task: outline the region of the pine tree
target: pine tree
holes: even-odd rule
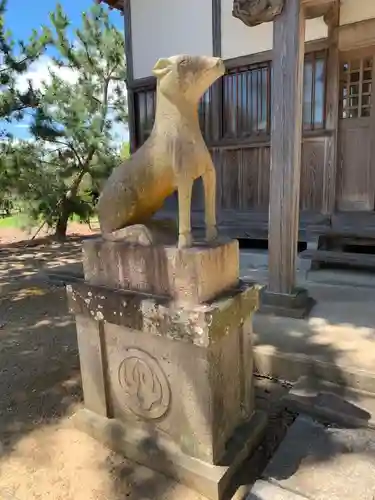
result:
[[[50,33],[51,42],[59,54],[53,58],[54,66],[50,70],[50,82],[40,90],[39,100],[31,130],[36,142],[39,155],[33,155],[44,174],[39,191],[32,200],[35,215],[39,212],[49,224],[55,226],[55,233],[58,238],[65,237],[68,220],[75,213],[86,220],[93,212],[92,198],[103,180],[119,160],[118,152],[113,140],[114,126],[117,122],[125,128],[127,120],[127,111],[125,85],[126,71],[123,33],[118,30],[110,21],[106,11],[100,5],[94,5],[89,12],[82,15],[82,27],[75,31],[74,43],[68,37],[69,21],[62,8],[59,4],[55,12],[51,14],[52,29]],[[63,68],[70,70],[72,77],[72,82],[62,78],[59,70]],[[86,179],[86,190],[82,189],[82,180]]]
[[[38,98],[38,93],[35,91],[30,82],[27,91],[22,91],[17,88],[17,77],[27,71],[29,67],[43,52],[50,39],[50,34],[48,29],[43,29],[41,33],[34,30],[27,44],[20,41],[17,45],[12,39],[12,35],[10,31],[6,30],[5,23],[5,16],[7,4],[7,0],[0,0],[0,120],[20,119],[23,115],[23,111],[27,108],[37,106]]]

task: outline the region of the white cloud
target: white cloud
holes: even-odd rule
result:
[[[30,66],[27,72],[19,76],[17,82],[17,86],[19,90],[23,91],[27,90],[29,81],[31,81],[35,88],[41,88],[44,83],[48,83],[51,81],[50,70],[51,70],[63,79],[71,83],[75,83],[78,77],[78,73],[68,68],[60,68],[56,66],[51,58],[47,56],[42,56]]]
[[[22,129],[28,129],[30,125],[28,124],[30,123],[21,122],[20,123],[16,123],[13,125],[15,128]]]
[[[19,90],[23,91],[27,90],[29,81],[31,81],[35,89],[42,88],[44,84],[47,84],[51,81],[50,70],[64,80],[72,84],[76,83],[78,76],[78,72],[67,68],[59,68],[49,56],[42,56],[32,64],[26,73],[18,77],[17,86]],[[129,140],[129,134],[127,124],[119,124],[115,123],[113,129],[113,139],[115,143],[120,144]],[[19,129],[28,127],[27,123],[23,121],[14,126]],[[124,94],[124,98],[126,98],[126,86],[124,81],[122,86]],[[111,100],[111,95],[114,91],[114,85],[111,85],[110,92],[110,98]]]

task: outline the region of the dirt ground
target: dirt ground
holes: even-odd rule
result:
[[[45,242],[37,246],[9,245],[17,235],[0,235],[0,309],[0,500],[165,500],[169,499],[198,500],[202,497],[150,470],[130,463],[72,427],[69,417],[82,405],[82,396],[74,319],[68,314],[64,288],[50,285],[40,279],[40,272],[47,267],[80,261],[81,241],[74,238],[63,244]],[[24,235],[18,235],[18,241],[24,239]]]
[[[33,228],[28,231],[20,228],[12,227],[0,227],[0,246],[6,245],[23,241],[29,241],[36,233],[37,229]],[[70,236],[83,236],[92,234],[97,229],[94,225],[91,229],[88,225],[75,222],[69,222],[67,234]],[[49,236],[51,234],[46,228],[42,228],[42,230],[37,234],[38,239]]]

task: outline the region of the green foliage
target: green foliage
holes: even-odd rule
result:
[[[127,143],[124,143],[121,148],[120,155],[121,159],[124,159],[122,160],[129,158],[130,154],[130,145],[127,141]]]
[[[120,160],[114,139],[116,123],[125,124],[127,120],[127,108],[125,88],[126,71],[123,33],[119,32],[111,23],[106,12],[102,7],[94,5],[88,13],[82,15],[82,27],[75,32],[76,41],[72,44],[67,35],[69,20],[59,4],[51,15],[52,29],[47,30],[50,42],[58,52],[50,69],[50,81],[40,89],[31,129],[34,141],[13,143],[9,142],[1,163],[0,186],[4,191],[22,201],[22,208],[36,220],[44,219],[48,225],[56,228],[56,234],[62,238],[65,234],[67,221],[75,214],[86,221],[94,212],[94,202],[103,181]],[[61,68],[67,69],[71,77],[68,81],[61,76]]]

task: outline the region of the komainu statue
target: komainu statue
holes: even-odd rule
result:
[[[206,240],[216,239],[216,177],[214,165],[201,133],[198,115],[199,100],[205,92],[225,71],[222,59],[209,57],[180,55],[158,60],[153,69],[153,73],[157,80],[157,100],[155,122],[150,136],[141,148],[114,170],[105,185],[98,202],[98,213],[101,230],[104,238],[111,238],[111,234],[127,226],[145,224],[163,206],[165,199],[177,190],[179,210],[179,247],[189,247],[192,243],[190,219],[192,187],[195,179],[202,177],[205,197]]]
[[[233,5],[233,10],[232,12],[233,16],[239,19],[245,24],[250,27],[258,25],[267,22],[273,21],[282,11],[284,6],[285,0],[234,0]]]

